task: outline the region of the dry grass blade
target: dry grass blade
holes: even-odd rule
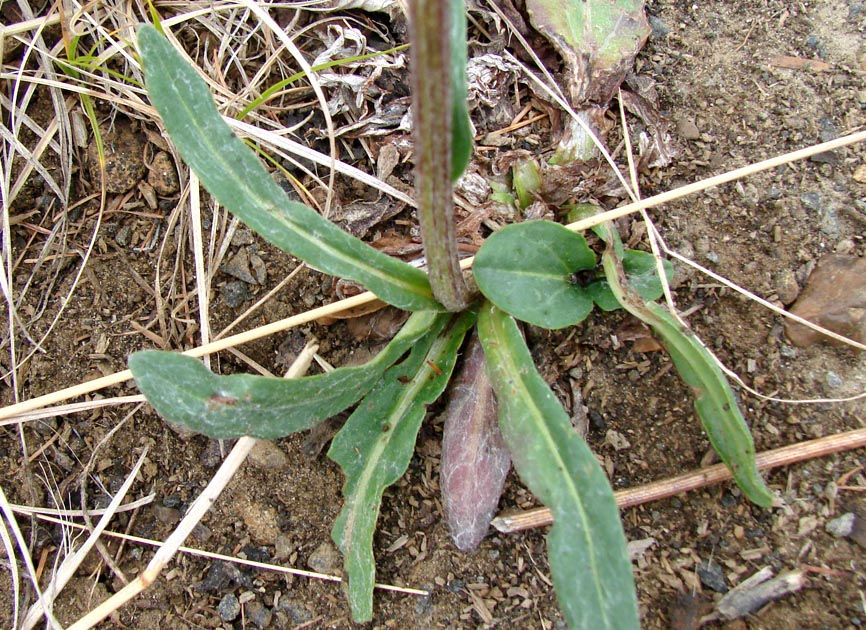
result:
[[[22,625],[25,630],[29,630],[35,626],[41,616],[51,609],[45,605],[51,606],[54,600],[73,575],[81,563],[97,542],[102,532],[113,517],[124,498],[145,460],[147,452],[145,449],[104,513],[96,526],[82,545],[72,554],[66,557],[43,593],[45,601],[40,601],[29,610]]]

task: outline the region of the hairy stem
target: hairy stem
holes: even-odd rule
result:
[[[419,218],[430,281],[435,298],[451,312],[466,309],[468,292],[459,265],[453,218],[451,151],[453,116],[451,75],[452,53],[451,43],[452,3],[444,0],[411,0],[409,4],[412,57],[413,130],[415,143],[415,184]]]

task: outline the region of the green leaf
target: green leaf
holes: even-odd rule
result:
[[[595,267],[596,259],[582,235],[574,233],[559,224],[547,221],[532,221],[507,226],[488,237],[475,258],[473,272],[480,291],[494,304],[517,318],[537,326],[553,329],[566,327],[582,321],[591,311],[593,303],[585,288],[572,281],[572,274]]]
[[[643,300],[648,302],[657,300],[663,293],[663,288],[657,273],[655,257],[650,253],[638,250],[629,249],[624,251],[622,262],[628,285],[634,289]],[[596,305],[605,311],[611,311],[623,308],[614,295],[607,280],[601,279],[588,285],[587,289]],[[667,260],[662,260],[667,280],[672,281],[674,273],[673,265]]]
[[[246,435],[266,439],[274,439],[309,428],[352,405],[367,393],[386,370],[416,343],[431,326],[448,318],[429,311],[414,313],[397,335],[373,360],[362,366],[339,368],[330,373],[295,379],[285,379],[243,374],[219,376],[209,371],[200,360],[172,352],[150,351],[137,352],[130,356],[129,365],[139,389],[160,415],[191,430],[215,438],[232,438]]]
[[[451,181],[456,181],[462,174],[470,161],[474,139],[468,110],[467,75],[466,69],[467,61],[467,35],[465,5],[464,0],[450,0],[451,20],[451,90],[452,112],[451,169]]]
[[[596,458],[572,426],[568,417],[536,369],[515,321],[493,305],[485,302],[479,315],[478,328],[491,380],[500,404],[500,426],[517,472],[528,487],[553,512],[554,524],[548,536],[548,556],[557,596],[570,628],[593,630],[626,630],[639,628],[635,587],[620,518],[612,489]]]
[[[537,161],[531,157],[517,160],[512,167],[514,189],[518,199],[521,209],[524,210],[536,199],[536,195],[540,189],[542,184],[542,176],[540,167]]]
[[[628,73],[632,71],[635,58],[652,30],[644,13],[644,0],[526,0],[525,6],[531,23],[560,54],[565,64],[563,74],[570,103],[577,113],[577,117],[604,141],[603,121],[606,108]],[[563,164],[591,159],[595,153],[594,141],[575,118],[567,117],[564,122],[563,136],[550,163]]]
[[[344,555],[344,564],[348,578],[348,595],[354,621],[362,622],[371,620],[375,567],[372,544],[383,492],[404,474],[414,451],[417,434],[428,405],[437,399],[447,384],[465,333],[475,320],[475,312],[467,312],[457,316],[446,329],[446,319],[439,319],[436,326],[416,344],[408,358],[388,370],[377,385],[360,404],[333,441],[328,456],[340,465],[346,477],[344,489],[345,503],[332,529],[332,537]]]
[[[566,76],[571,90],[572,105],[581,106],[588,100],[604,105],[610,100],[632,66],[635,57],[652,30],[644,13],[644,0],[526,0],[526,8],[533,26],[544,35],[563,57],[567,68]]]
[[[356,281],[364,285],[384,301],[407,310],[441,310],[441,306],[434,300],[426,275],[420,270],[380,252],[345,232],[307,206],[290,200],[273,180],[250,149],[234,135],[217,110],[204,82],[165,38],[150,25],[139,28],[138,39],[146,75],[146,85],[151,98],[181,155],[216,199],[269,242],[301,259],[322,272]]]
[[[602,257],[603,267],[614,295],[626,310],[652,328],[669,354],[680,376],[691,388],[695,397],[695,407],[704,429],[715,451],[730,470],[735,481],[749,499],[761,507],[771,507],[773,498],[757,469],[754,445],[751,434],[728,382],[715,359],[692,331],[685,327],[659,304],[652,302],[645,303],[621,279],[623,271],[614,253],[618,236],[611,224],[606,223],[602,231],[609,246]]]

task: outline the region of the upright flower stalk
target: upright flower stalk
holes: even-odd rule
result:
[[[415,185],[419,219],[430,281],[435,298],[450,311],[461,311],[467,307],[468,293],[459,264],[453,217],[452,181],[461,173],[468,159],[468,146],[464,141],[469,126],[465,100],[465,20],[462,0],[409,0],[410,36],[412,44],[412,87],[413,129],[415,145]],[[453,148],[455,139],[463,140],[457,144],[466,148]]]

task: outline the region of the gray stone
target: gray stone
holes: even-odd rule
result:
[[[233,594],[227,594],[222,598],[217,607],[217,611],[220,617],[223,621],[230,622],[237,618],[240,613],[241,606],[237,597]]]
[[[273,612],[258,600],[253,600],[246,605],[245,616],[252,624],[259,628],[266,628],[270,626],[273,618]]]
[[[252,273],[250,269],[250,261],[248,252],[245,248],[241,248],[235,255],[226,262],[220,266],[220,270],[227,274],[244,282],[250,284],[258,284],[257,280]]]
[[[341,563],[340,555],[338,551],[331,543],[326,541],[314,550],[308,559],[307,566],[314,571],[325,574],[332,575],[338,574]]]
[[[251,293],[248,284],[240,280],[234,280],[227,283],[222,287],[221,292],[223,298],[227,305],[232,308],[238,307],[246,301],[251,298]]]
[[[848,537],[853,531],[856,519],[855,514],[849,512],[841,516],[826,523],[825,528],[827,532],[837,537]]]

